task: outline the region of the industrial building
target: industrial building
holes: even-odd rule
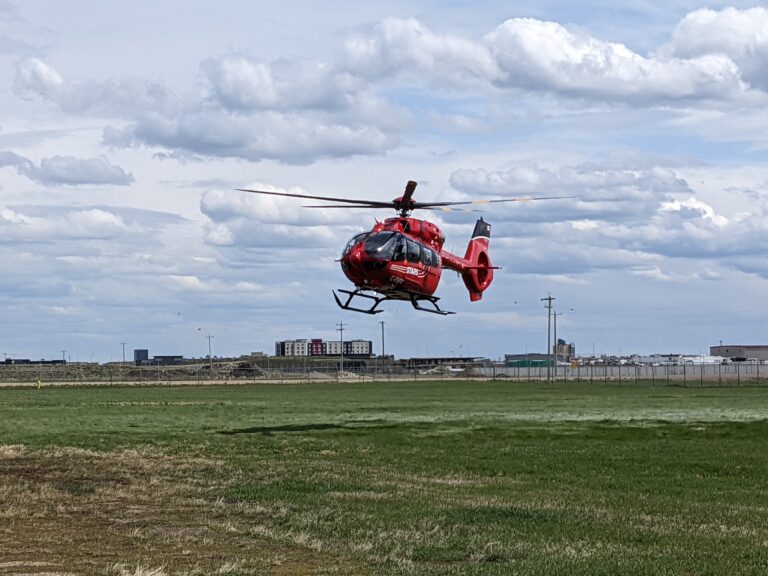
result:
[[[151,360],[149,357],[149,353],[148,349],[134,349],[134,364],[137,366],[160,366],[179,365],[183,363],[183,355],[166,355],[154,356]]]
[[[750,345],[720,344],[719,346],[710,346],[710,355],[727,358],[735,362],[753,360],[768,361],[768,345]]]
[[[275,356],[341,356],[343,346],[343,355],[349,357],[367,358],[371,357],[373,348],[372,341],[357,339],[341,341],[324,341],[321,339],[299,339],[293,340],[276,341],[275,345]]]

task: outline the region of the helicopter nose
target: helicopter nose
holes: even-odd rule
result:
[[[359,250],[354,250],[350,256],[349,261],[350,265],[356,268],[360,267],[362,263],[362,258],[361,254]]]

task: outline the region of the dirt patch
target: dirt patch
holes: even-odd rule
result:
[[[213,459],[171,456],[154,450],[129,450],[112,453],[102,453],[69,448],[39,451],[26,450],[23,446],[0,446],[0,575],[21,574],[108,574],[112,576],[173,576],[177,574],[272,574],[277,575],[365,573],[365,568],[356,567],[328,552],[262,535],[253,528],[259,523],[247,510],[228,504],[218,497],[232,475],[222,463]]]

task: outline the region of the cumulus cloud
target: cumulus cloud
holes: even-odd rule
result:
[[[515,18],[504,22],[478,41],[434,33],[416,20],[386,20],[375,29],[372,35],[351,40],[346,44],[347,64],[353,72],[367,78],[382,78],[401,75],[421,81],[449,84],[454,87],[473,85],[488,89],[545,91],[573,97],[626,102],[648,105],[688,100],[718,100],[736,98],[746,90],[738,64],[722,51],[709,51],[702,54],[642,56],[622,44],[604,41],[556,23],[528,18]]]
[[[27,99],[39,97],[58,106],[65,112],[74,114],[103,117],[131,118],[143,114],[171,114],[179,104],[177,97],[162,84],[134,77],[120,79],[68,81],[50,64],[38,58],[28,57],[19,61],[16,67],[15,90],[18,95]]]
[[[752,212],[726,216],[697,196],[694,187],[672,169],[658,166],[641,169],[618,168],[586,163],[549,169],[527,166],[514,166],[500,171],[460,170],[452,174],[451,185],[467,197],[471,194],[497,197],[543,193],[564,192],[576,196],[569,200],[494,206],[493,213],[487,217],[493,224],[493,245],[503,247],[494,253],[495,262],[518,272],[545,274],[552,272],[575,274],[606,268],[624,268],[647,278],[670,279],[671,275],[662,271],[661,263],[668,259],[701,260],[703,268],[700,273],[674,276],[678,279],[720,280],[721,276],[712,267],[734,268],[749,273],[761,273],[761,267],[753,265],[756,257],[768,250],[768,229],[764,216],[765,206],[758,201],[754,203]],[[455,223],[445,227],[452,232],[460,228]]]
[[[365,85],[360,80],[325,63],[306,61],[295,62],[283,60],[270,64],[239,56],[208,60],[201,66],[210,93],[224,108],[241,110],[254,109],[285,110],[308,109],[339,111],[352,108],[360,93],[365,91]]]
[[[451,85],[458,86],[477,81],[486,82],[501,79],[502,73],[496,60],[486,46],[457,36],[435,34],[415,19],[387,19],[377,26],[372,35],[352,38],[346,44],[346,64],[350,70],[361,77],[375,78],[406,73],[417,78],[426,73],[426,80],[447,82]]]
[[[204,62],[202,68],[207,88],[202,98],[192,98],[183,103],[163,85],[136,78],[122,79],[67,81],[49,64],[37,58],[26,58],[18,63],[16,73],[16,92],[26,98],[36,96],[53,103],[68,113],[116,118],[128,122],[123,128],[107,127],[104,131],[103,143],[113,146],[149,146],[170,149],[175,156],[181,153],[214,157],[234,157],[255,161],[268,159],[291,163],[310,163],[318,159],[381,154],[397,145],[398,141],[391,131],[404,122],[404,114],[353,80],[349,74],[335,72],[329,66],[317,63],[283,63],[272,66],[243,58],[226,58]]]
[[[10,151],[0,151],[0,167],[7,166],[15,167],[18,172],[36,182],[48,186],[66,185],[70,186],[89,185],[130,185],[134,180],[132,175],[124,171],[121,167],[111,164],[108,159],[103,156],[87,159],[83,159],[66,156],[57,156],[42,159],[39,166],[35,166],[33,162],[26,158]]]
[[[237,53],[208,59],[200,64],[201,92],[178,95],[163,83],[136,78],[66,79],[51,63],[39,58],[23,58],[16,66],[15,92],[26,98],[38,97],[71,114],[118,119],[118,123],[104,130],[103,143],[113,146],[146,146],[159,149],[161,157],[212,157],[308,164],[322,159],[380,155],[401,146],[425,109],[417,101],[401,97],[399,80],[406,79],[411,92],[439,86],[443,92],[427,106],[427,116],[458,132],[494,131],[488,112],[460,105],[448,111],[437,102],[453,97],[510,108],[509,94],[546,93],[580,102],[623,103],[638,106],[690,106],[691,102],[730,103],[765,87],[765,10],[742,11],[731,9],[716,12],[704,10],[690,13],[678,26],[669,44],[653,54],[642,55],[619,43],[609,42],[558,23],[528,18],[507,19],[483,37],[469,38],[435,32],[416,19],[385,19],[367,34],[359,34],[347,41],[343,58],[338,63],[285,59],[268,62]]]
[[[359,230],[360,214],[349,210],[321,209],[312,209],[300,207],[306,201],[234,191],[209,190],[202,196],[200,209],[211,220],[206,227],[206,242],[218,246],[238,246],[245,249],[281,246],[288,249],[299,248],[306,250],[329,250],[335,252],[340,250],[344,241]],[[305,194],[301,188],[282,189],[257,183],[250,188]]]
[[[109,239],[126,233],[131,230],[118,215],[103,209],[69,209],[59,213],[54,217],[39,216],[20,209],[6,206],[0,206],[0,229],[4,238],[20,242],[38,243],[47,241],[70,240],[82,240]]]
[[[157,146],[212,157],[232,157],[255,161],[270,159],[287,163],[302,164],[310,163],[319,159],[383,153],[394,146],[397,139],[373,126],[334,124],[302,115],[267,112],[244,116],[220,109],[198,111],[171,118],[148,116],[124,129],[112,129],[105,131],[104,142],[110,145],[142,145]]]
[[[658,209],[659,203],[681,193],[690,193],[690,185],[668,168],[654,166],[645,168],[615,167],[592,163],[548,168],[525,164],[515,165],[504,170],[490,171],[482,169],[461,169],[451,173],[450,184],[459,194],[453,198],[466,200],[480,197],[511,198],[573,196],[572,200],[544,200],[522,204],[510,203],[494,205],[494,218],[503,221],[538,221],[543,222],[584,220],[588,222],[598,220],[622,221],[648,217]]]
[[[701,9],[690,13],[680,22],[674,31],[671,42],[664,50],[676,58],[692,59],[724,55],[737,65],[742,78],[751,85],[762,90],[768,90],[768,8],[756,7],[744,10],[729,7],[722,10]]]

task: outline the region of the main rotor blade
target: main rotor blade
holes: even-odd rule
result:
[[[371,203],[371,204],[335,205],[303,205],[300,207],[307,208],[343,208],[350,209],[373,208],[385,208],[392,209],[393,207],[391,203],[387,204],[383,206],[377,203],[375,204]]]
[[[283,192],[266,191],[249,189],[236,189],[240,191],[251,193],[287,197],[321,200],[327,201],[340,202],[368,207],[394,208],[392,201],[386,202],[342,198],[308,195]]]
[[[418,209],[429,210],[437,211],[435,210],[450,212],[454,212],[458,211],[476,213],[483,212],[480,210],[469,208],[455,208],[448,206],[434,206],[428,205],[426,206],[417,206]]]
[[[401,204],[405,206],[409,206],[413,204],[412,197],[417,186],[417,182],[408,180],[401,200]]]
[[[521,202],[526,202],[542,200],[550,200],[574,198],[574,196],[558,196],[554,197],[551,196],[547,197],[523,197],[499,199],[483,199],[470,201],[428,202],[423,203],[419,202],[413,202],[413,209],[421,209],[433,207],[443,207],[461,205],[482,205],[492,203]]]

